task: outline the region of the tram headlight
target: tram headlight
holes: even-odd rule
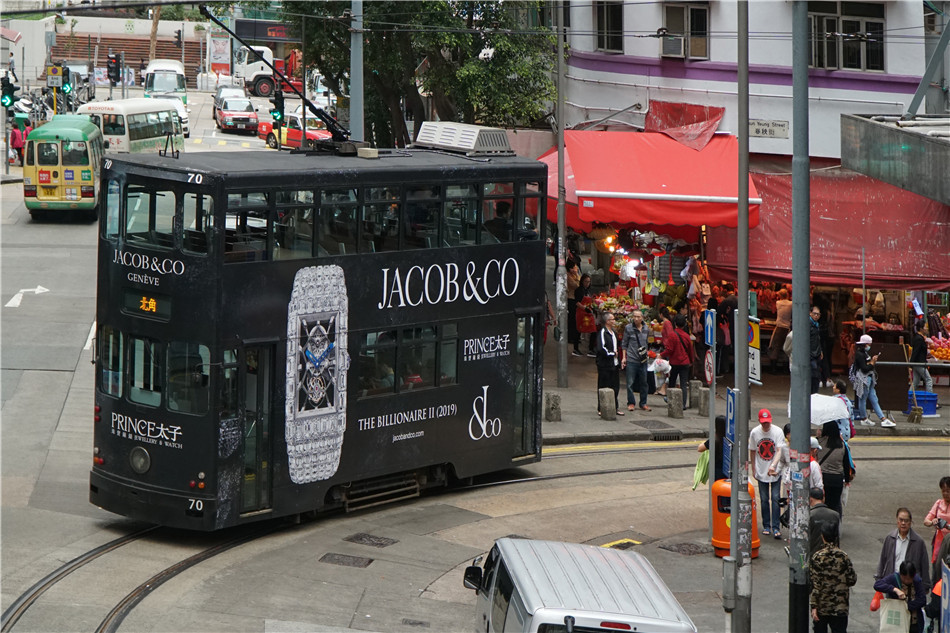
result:
[[[129,455],[129,460],[132,470],[138,474],[145,474],[150,468],[151,462],[149,453],[142,447],[138,446],[133,448]]]

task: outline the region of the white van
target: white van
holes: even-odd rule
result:
[[[650,562],[639,553],[580,544],[522,539],[503,538],[498,540],[488,555],[483,568],[478,566],[481,556],[465,570],[463,586],[475,590],[477,597],[475,631],[537,633],[615,633],[619,630],[658,633],[697,633],[697,629]]]
[[[184,133],[183,122],[180,118],[178,108],[185,107],[177,100],[131,98],[122,100],[88,102],[77,108],[77,113],[89,116],[94,124],[101,129],[104,139],[108,142],[107,153],[130,153],[153,152],[163,149],[171,135],[171,149],[180,150],[184,149]]]
[[[177,60],[165,59],[155,59],[148,64],[145,71],[144,90],[144,96],[148,98],[156,94],[167,93],[177,95],[187,106],[187,82],[183,63]]]

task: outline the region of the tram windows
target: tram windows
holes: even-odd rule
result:
[[[126,223],[126,237],[131,243],[148,244],[171,248],[174,244],[174,222],[176,210],[176,199],[174,191],[158,191],[143,187],[128,187],[127,196]]]
[[[314,193],[308,189],[298,191],[278,191],[276,196],[277,200],[277,221],[275,239],[275,259],[306,259],[312,257],[313,229],[313,206]]]
[[[437,329],[434,325],[422,328],[408,328],[403,330],[402,337],[402,344],[398,361],[402,386],[408,389],[414,389],[427,388],[436,386],[435,379],[436,371]]]
[[[185,193],[183,199],[183,218],[184,234],[182,242],[183,250],[194,253],[207,254],[214,224],[213,207],[213,198],[209,195],[205,195],[194,193]]]
[[[474,245],[476,241],[478,222],[478,209],[477,192],[474,185],[455,185],[447,187],[446,200],[443,206],[442,219],[443,225],[442,230],[443,244],[447,246]]]
[[[233,349],[224,351],[220,377],[219,415],[222,420],[236,418],[242,413],[239,398],[239,382],[238,351]]]
[[[266,209],[246,211],[236,211],[228,208],[226,219],[226,245],[225,262],[236,262],[261,261],[267,259],[268,230],[274,225],[269,224],[267,220],[268,213]]]
[[[123,396],[123,375],[125,371],[124,356],[124,340],[120,332],[109,326],[101,327],[98,340],[100,379],[99,384],[101,392],[117,398]]]
[[[513,199],[484,200],[483,205],[482,243],[499,243],[512,241],[514,208]]]
[[[404,230],[403,243],[404,250],[424,248],[434,248],[440,246],[438,239],[438,233],[441,213],[439,200],[441,188],[436,186],[407,187],[406,202],[404,209],[405,215],[403,226]]]
[[[385,203],[383,204],[367,204],[362,208],[360,252],[368,253],[398,251],[399,225],[399,203]]]
[[[318,243],[331,255],[353,254],[358,252],[357,247],[357,205],[358,193],[356,189],[347,188],[323,190],[319,212],[319,229]]]
[[[202,414],[207,413],[209,401],[209,390],[210,352],[206,346],[192,343],[170,342],[168,350],[168,383],[167,406],[169,410],[183,413]]]
[[[442,386],[458,383],[458,340],[451,340],[441,343],[440,370],[439,385]]]
[[[130,357],[129,361],[130,377],[129,399],[133,402],[156,407],[161,404],[163,373],[163,350],[161,345],[154,341],[142,338],[129,337]]]
[[[312,257],[313,225],[313,207],[298,207],[278,210],[278,224],[276,228],[277,259],[306,259]]]
[[[116,239],[120,231],[120,221],[121,186],[118,180],[112,179],[107,182],[107,194],[105,200],[106,205],[104,226],[106,239]]]

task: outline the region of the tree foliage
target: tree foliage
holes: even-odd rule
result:
[[[380,146],[403,146],[410,141],[404,118],[420,123],[431,118],[499,126],[529,125],[543,117],[555,95],[551,72],[554,65],[554,39],[550,30],[538,24],[542,2],[536,0],[482,1],[414,0],[377,0],[364,2],[364,106],[367,137]],[[283,3],[284,19],[304,39],[306,64],[317,67],[329,89],[342,99],[349,95],[350,38],[349,1],[288,0]]]

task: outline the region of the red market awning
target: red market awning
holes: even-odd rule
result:
[[[950,207],[886,183],[843,168],[812,171],[810,178],[810,281],[814,284],[860,287],[862,282],[862,247],[865,255],[865,278],[867,287],[950,291]],[[760,225],[749,232],[749,274],[752,279],[791,282],[792,246],[792,187],[790,174],[754,174],[753,178],[763,199]],[[707,263],[713,277],[736,279],[736,230],[729,228],[715,228],[707,233]]]
[[[718,134],[700,151],[682,145],[664,134],[605,131],[565,131],[566,216],[568,225],[579,231],[589,231],[593,223],[604,223],[660,233],[696,242],[701,225],[737,227],[738,189],[738,146],[736,137]],[[538,158],[548,165],[548,220],[556,222],[557,178],[557,152],[553,149]],[[758,195],[750,178],[750,228],[759,224]]]

